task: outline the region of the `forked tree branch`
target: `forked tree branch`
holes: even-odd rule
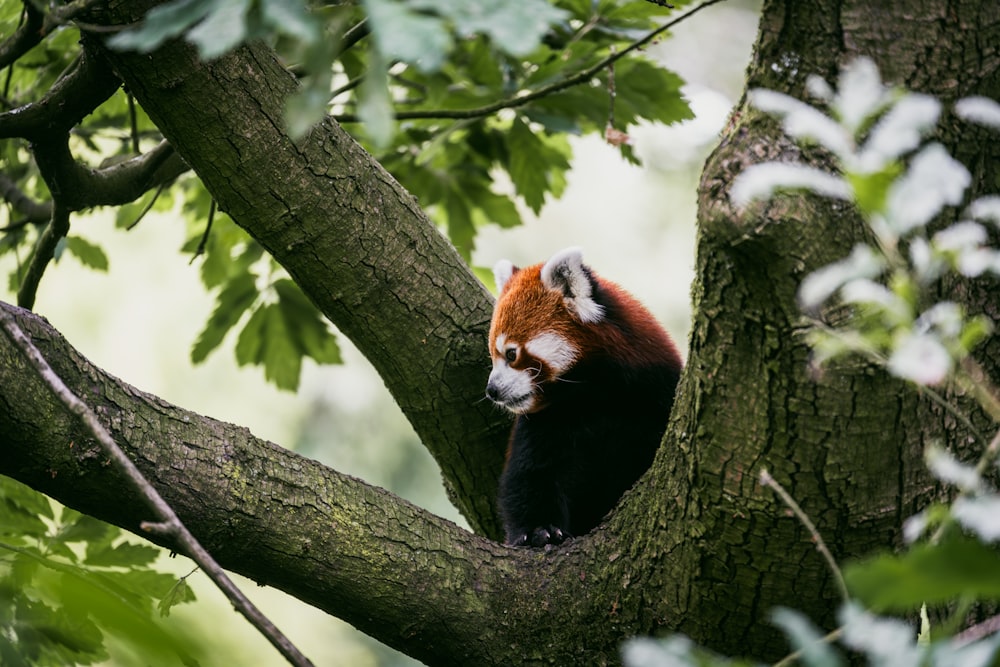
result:
[[[177,550],[194,560],[231,602],[234,606],[291,664],[301,667],[313,667],[311,663],[292,643],[236,586],[214,559],[184,525],[170,506],[124,453],[101,423],[93,410],[70,390],[53,370],[33,343],[27,337],[7,310],[0,308],[0,322],[8,338],[14,343],[52,392],[86,427],[136,495],[142,498],[157,520],[156,524],[143,522],[142,528],[168,538],[177,545]]]

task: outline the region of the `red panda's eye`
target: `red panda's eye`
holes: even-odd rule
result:
[[[517,359],[517,348],[509,348],[505,351],[504,355],[507,362],[512,363]]]

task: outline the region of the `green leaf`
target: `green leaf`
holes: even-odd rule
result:
[[[935,545],[921,544],[898,556],[882,555],[845,567],[844,576],[852,595],[871,608],[879,611],[898,612],[915,611],[923,602],[932,605],[946,603],[962,597],[978,600],[1000,600],[1000,554],[997,550],[969,538],[955,537]]]
[[[194,593],[188,585],[185,578],[180,578],[160,600],[157,606],[157,609],[161,617],[168,617],[173,606],[187,602],[196,600]]]
[[[204,3],[210,6],[211,10],[200,23],[188,31],[187,40],[198,48],[200,57],[205,60],[211,60],[227,52],[242,43],[248,34],[247,17],[251,4],[251,0],[212,0]]]
[[[413,64],[425,72],[436,71],[440,68],[453,41],[441,17],[411,11],[410,5],[396,0],[363,0],[362,4],[371,22],[372,35],[379,53],[387,62],[396,59]],[[372,71],[378,64],[372,62]]]
[[[539,213],[548,192],[558,196],[565,186],[564,173],[570,167],[566,153],[545,141],[537,135],[520,119],[515,119],[507,136],[508,150],[509,157],[507,167],[516,190],[533,212]]]
[[[322,38],[323,23],[307,10],[305,4],[297,0],[293,1],[285,0],[264,0],[260,3],[262,20],[282,33],[290,36],[304,43],[312,43]]]
[[[177,0],[155,7],[148,12],[142,24],[137,28],[128,29],[110,37],[107,42],[112,48],[120,50],[135,50],[145,53],[151,52],[165,41],[179,35],[209,14],[215,8],[215,3],[202,0]]]
[[[449,239],[467,263],[471,261],[471,254],[474,248],[475,229],[472,223],[470,209],[462,192],[453,190],[446,195],[444,206],[447,217],[447,230]]]
[[[497,48],[516,57],[524,57],[536,49],[552,24],[568,18],[569,13],[542,0],[521,0],[517,2],[496,2],[492,0],[411,0],[409,5],[415,8],[433,12],[454,23],[458,35],[486,34]]]
[[[107,271],[109,266],[108,258],[102,249],[98,246],[80,237],[70,236],[65,239],[66,243],[65,248],[81,262],[85,266],[100,271]]]
[[[0,500],[6,500],[12,505],[29,514],[35,514],[51,520],[55,517],[48,497],[22,483],[8,477],[0,475]]]
[[[625,125],[632,125],[641,119],[660,122],[667,124],[691,119],[694,115],[681,91],[684,81],[679,75],[643,58],[628,58],[617,62],[615,73],[616,96],[615,101],[615,114],[616,122]]]
[[[137,567],[151,564],[159,556],[159,550],[153,547],[126,542],[114,546],[92,543],[88,545],[85,563],[90,566],[115,567]]]
[[[394,131],[394,115],[388,87],[387,65],[377,53],[371,53],[370,67],[358,89],[358,115],[376,147],[385,148],[390,144]]]
[[[258,297],[255,277],[248,273],[242,273],[233,278],[219,294],[216,307],[204,329],[193,346],[191,352],[192,363],[201,363],[210,352],[219,346],[227,333],[233,328]]]
[[[101,544],[109,543],[120,534],[120,530],[109,524],[89,516],[64,508],[62,518],[63,526],[58,535],[58,539],[64,542],[85,542]],[[71,512],[75,515],[70,522],[67,516]]]
[[[270,304],[260,307],[255,311],[239,336],[236,348],[237,362],[241,365],[254,364],[263,366],[266,379],[282,389],[293,390],[297,388],[301,369],[301,355],[293,343],[279,304]]]
[[[302,355],[312,357],[317,363],[338,364],[342,361],[336,338],[330,331],[322,315],[294,282],[288,278],[276,282],[274,287],[279,297],[279,305],[288,327],[293,333],[293,339]]]
[[[289,390],[297,389],[300,377],[302,358],[307,355],[320,363],[340,363],[340,353],[335,338],[314,306],[290,279],[281,279],[273,285],[279,301],[257,308],[240,334],[236,347],[237,362],[241,365],[253,364],[263,366],[266,379],[282,389]]]

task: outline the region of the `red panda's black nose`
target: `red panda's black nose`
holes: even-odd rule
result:
[[[499,403],[501,399],[501,392],[497,386],[492,382],[488,382],[486,389],[486,397],[495,402]]]

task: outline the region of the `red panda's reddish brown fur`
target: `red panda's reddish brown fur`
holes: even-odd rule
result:
[[[567,249],[542,264],[519,269],[507,262],[498,263],[495,272],[500,293],[492,320],[489,341],[493,367],[487,389],[488,398],[517,415],[502,476],[499,503],[509,544],[540,546],[559,543],[568,536],[582,534],[592,529],[650,464],[665,428],[681,367],[681,359],[671,339],[646,308],[619,286],[597,276],[584,264],[577,249]]]

